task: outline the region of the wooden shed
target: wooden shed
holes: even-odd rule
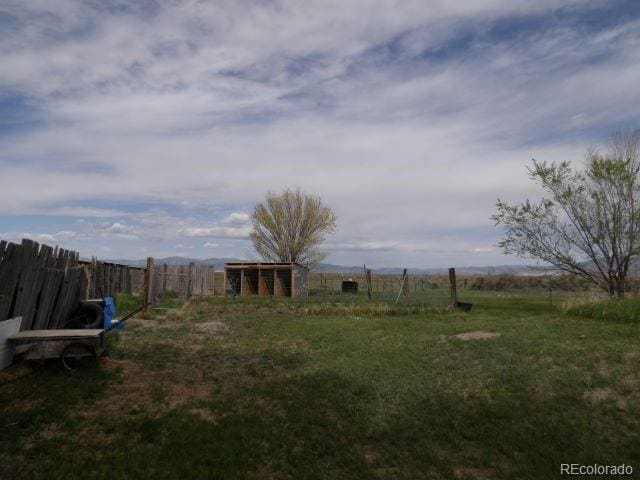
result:
[[[308,296],[308,269],[296,263],[229,263],[225,264],[225,282],[227,294],[233,294],[243,296],[249,296],[254,295],[299,298]]]

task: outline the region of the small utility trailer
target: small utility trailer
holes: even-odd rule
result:
[[[15,354],[24,354],[24,358],[28,360],[40,360],[60,358],[65,368],[71,370],[75,369],[83,358],[95,358],[105,350],[105,329],[61,329],[59,330],[35,330],[19,332],[7,339],[13,345]]]
[[[22,331],[6,339],[12,345],[15,355],[22,354],[26,360],[40,360],[60,358],[65,368],[72,371],[77,367],[83,358],[96,358],[105,351],[105,333],[115,329],[121,329],[125,327],[125,321],[132,317],[149,304],[141,306],[121,319],[113,319],[116,313],[115,300],[111,297],[105,297],[100,299],[84,300],[80,305],[72,319],[68,321],[64,329]]]

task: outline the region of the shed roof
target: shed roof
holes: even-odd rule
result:
[[[253,268],[264,269],[287,268],[298,267],[307,269],[304,266],[294,262],[283,263],[271,262],[232,262],[228,263],[225,263],[225,268]]]

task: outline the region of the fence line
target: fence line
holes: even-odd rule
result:
[[[174,293],[182,299],[187,301],[194,297],[213,296],[216,292],[216,282],[215,267],[193,263],[185,265],[156,264],[153,258],[147,258],[146,279],[143,294],[146,302],[156,305],[158,301],[170,292]]]
[[[357,274],[343,274],[321,273],[309,272],[308,285],[310,290],[323,290],[331,292],[341,292],[341,285],[343,280],[351,280],[357,282],[361,288],[366,288],[366,280],[364,272]],[[372,293],[397,293],[403,284],[403,274],[380,274],[372,273],[371,280]],[[433,288],[445,286],[440,276],[424,275],[408,275],[408,287],[410,292],[418,292]]]
[[[149,257],[146,268],[100,261],[95,258],[89,261],[80,261],[77,252],[39,244],[24,238],[20,244],[0,240],[0,321],[19,316],[23,317],[22,330],[62,328],[78,304],[83,299],[117,295],[121,293],[139,295],[154,305],[169,292],[174,292],[181,298],[187,301],[194,297],[225,295],[224,273],[211,266],[192,263],[185,265],[154,264],[154,260]],[[457,289],[499,290],[513,288],[543,287],[568,290],[586,288],[572,279],[541,276],[520,277],[510,274],[491,275],[463,275],[458,277]],[[308,289],[314,291],[341,292],[341,281],[350,279],[357,282],[364,288],[366,282],[364,271],[359,274],[342,274],[310,273],[306,281]],[[408,293],[449,288],[445,275],[408,275]],[[402,275],[373,274],[371,284],[372,293],[398,293],[402,285]],[[629,280],[630,291],[637,291],[639,282],[634,278]]]
[[[0,240],[0,321],[19,316],[23,317],[21,330],[63,328],[82,299],[117,295],[121,293],[139,295],[154,303],[171,291],[186,300],[196,297],[224,294],[222,282],[217,286],[215,267],[192,263],[187,265],[154,265],[153,259],[147,259],[151,269],[100,261],[94,257],[89,261],[80,261],[78,252],[40,244],[24,238],[20,244]]]

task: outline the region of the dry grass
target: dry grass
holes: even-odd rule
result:
[[[499,337],[500,333],[495,332],[477,331],[471,331],[473,332],[468,332],[457,334],[452,337],[463,341],[480,340],[484,340]]]

